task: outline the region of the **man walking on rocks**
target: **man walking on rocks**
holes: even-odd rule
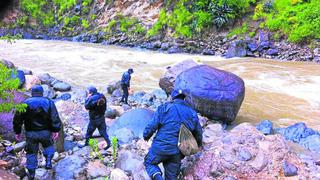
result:
[[[189,106],[188,106],[184,100],[185,96],[181,90],[174,90],[171,95],[172,101],[159,106],[153,117],[152,121],[148,124],[144,131],[143,136],[146,141],[150,139],[155,132],[157,132],[155,137],[154,137],[152,145],[148,153],[145,158],[144,164],[147,172],[150,177],[155,180],[162,180],[162,174],[161,170],[158,165],[158,164],[162,163],[164,167],[166,180],[176,180],[180,172],[181,161],[184,157],[180,151],[178,147],[178,143],[180,126],[183,124],[191,131],[197,142],[198,146],[202,146],[202,129],[198,119],[197,113]]]
[[[124,72],[122,76],[121,82],[121,86],[123,91],[123,95],[120,102],[122,102],[126,104],[128,104],[128,99],[130,87],[131,73],[132,75],[134,71],[131,67],[130,69],[127,70],[129,71]]]
[[[32,88],[32,97],[24,101],[25,104],[27,104],[27,108],[25,112],[21,113],[16,113],[14,117],[13,123],[13,127],[16,134],[16,139],[20,142],[22,140],[21,133],[22,126],[24,123],[26,140],[27,163],[27,167],[29,174],[29,179],[34,179],[36,169],[38,164],[37,159],[39,148],[39,142],[44,149],[43,153],[46,159],[45,169],[52,169],[52,159],[55,151],[54,146],[54,140],[58,139],[60,128],[61,130],[62,124],[60,118],[55,105],[53,101],[47,98],[43,97],[43,89],[41,85],[34,85]]]
[[[103,138],[104,138],[107,143],[107,147],[104,149],[108,149],[111,145],[108,134],[107,135],[106,128],[105,117],[104,117],[107,105],[106,104],[107,100],[103,94],[98,93],[96,88],[92,86],[90,86],[87,91],[88,92],[88,96],[85,102],[85,107],[89,112],[90,121],[89,122],[85,138],[85,142],[84,146],[79,146],[82,147],[86,146],[89,144],[89,140],[92,136],[96,128],[97,129],[98,127],[99,132]]]

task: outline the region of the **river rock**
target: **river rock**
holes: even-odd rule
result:
[[[29,69],[19,68],[17,69],[23,71],[25,75],[32,75],[33,74],[31,70]]]
[[[232,42],[229,46],[226,53],[226,58],[241,57],[245,57],[247,54],[247,43],[245,41],[241,40],[237,40],[237,41]]]
[[[284,174],[286,177],[296,176],[298,174],[298,170],[297,167],[289,162],[285,161],[283,164],[283,168]]]
[[[102,177],[104,178],[109,176],[110,174],[110,169],[105,166],[105,165],[100,162],[100,160],[97,160],[93,162],[89,162],[87,166],[88,167],[87,170],[88,174],[86,175],[90,178],[89,179],[101,178]]]
[[[171,47],[166,51],[170,54],[178,53],[182,52],[180,48],[177,46],[173,46]]]
[[[133,152],[126,150],[124,150],[119,152],[117,161],[116,162],[116,168],[122,169],[123,170],[127,172],[133,176],[133,179],[142,180],[148,180],[150,179],[148,175],[145,170],[144,163],[143,165],[143,160],[144,158]]]
[[[125,173],[125,172],[118,168],[115,168],[117,169],[112,170],[110,174],[110,180],[129,180],[129,178]]]
[[[186,101],[195,109],[203,115],[210,119],[220,121],[224,123],[230,123],[235,120],[236,117],[241,105],[244,98],[245,89],[244,82],[242,79],[234,74],[205,65],[200,65],[187,70],[181,73],[176,79],[174,88],[178,90],[182,90],[186,95]]]
[[[264,120],[260,122],[256,127],[257,129],[265,135],[269,135],[273,133],[273,123],[271,121],[267,120]]]
[[[273,49],[268,49],[266,53],[267,55],[274,56],[278,55],[279,52],[278,49],[272,48]]]
[[[107,118],[114,119],[118,116],[118,113],[116,109],[108,108],[107,109],[105,113],[105,117]]]
[[[49,98],[50,99],[54,99],[57,95],[53,89],[49,86],[47,84],[43,84],[42,86],[44,91],[43,94],[43,96]]]
[[[299,144],[303,146],[313,152],[320,153],[320,135],[318,134],[314,134],[312,135],[311,135],[305,138],[301,139],[300,143]]]
[[[36,85],[40,85],[41,83],[41,81],[38,76],[32,75],[27,75],[25,76],[26,80],[25,87],[26,90],[30,90],[32,87],[32,86]]]
[[[258,49],[259,45],[258,44],[254,42],[249,42],[251,43],[248,43],[247,47],[249,51],[254,52]]]
[[[55,81],[55,80],[50,74],[46,73],[38,75],[38,77],[40,80],[42,84],[46,84],[50,86],[53,81]]]
[[[111,94],[115,91],[113,90],[120,89],[121,89],[121,82],[119,81],[113,81],[109,83],[107,87],[106,87],[108,95],[109,94]]]
[[[15,66],[13,62],[6,60],[2,59],[1,61],[0,59],[0,63],[7,67],[7,68],[11,69],[15,69]]]
[[[311,135],[315,134],[317,133],[313,130],[307,127],[305,123],[299,122],[301,123],[297,123],[286,128],[283,135],[288,140],[290,140],[294,142],[299,143],[302,138],[305,138]]]
[[[35,179],[36,180],[45,180],[43,179],[48,180],[53,180],[53,176],[52,171],[47,170],[43,168],[38,168],[37,170],[36,168]]]
[[[164,75],[160,78],[159,85],[167,94],[170,94],[172,92],[174,85],[174,83],[178,75],[184,71],[198,65],[195,61],[191,60],[185,60],[185,61],[178,63],[172,66],[167,67],[167,69]]]
[[[165,91],[161,89],[155,89],[151,94],[156,100],[165,101],[166,101],[168,97]]]
[[[215,55],[215,51],[210,49],[204,49],[202,52],[203,55],[211,55],[211,56]]]
[[[116,129],[114,136],[116,136],[118,139],[118,141],[120,145],[129,143],[133,140],[134,136],[133,132],[130,129],[126,128],[122,128],[117,130]]]
[[[73,155],[71,155],[59,161],[55,167],[54,166],[55,175],[55,179],[57,180],[76,179],[75,175],[76,175],[84,171],[84,166],[86,163],[85,159],[81,156]]]
[[[58,82],[53,85],[53,89],[57,91],[62,91],[63,92],[71,90],[71,86],[68,84],[64,82]]]
[[[144,129],[148,123],[149,123],[153,116],[154,112],[151,110],[143,108],[136,108],[125,113],[114,122],[111,126],[108,131],[109,136],[114,136],[116,135],[116,131],[122,128],[127,128],[131,130],[132,130],[133,134],[134,134],[134,138],[142,138]]]
[[[270,33],[268,32],[260,31],[259,34],[259,51],[264,50],[262,49],[267,49],[269,48],[271,44],[270,39]]]

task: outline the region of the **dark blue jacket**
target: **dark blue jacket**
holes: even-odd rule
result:
[[[191,131],[195,138],[199,146],[202,146],[202,128],[199,122],[197,114],[191,107],[187,105],[185,101],[180,99],[177,99],[173,101],[159,106],[153,117],[152,121],[148,124],[144,131],[143,135],[145,140],[149,140],[156,131],[158,132],[153,140],[151,150],[156,153],[163,155],[168,155],[179,154],[180,152],[177,146],[178,144],[178,140],[180,127],[182,123]]]
[[[124,84],[128,86],[129,88],[130,86],[131,74],[127,71],[123,73],[121,81],[121,84]]]
[[[24,101],[24,103],[28,105],[27,106],[26,112],[21,113],[17,113],[15,114],[13,124],[14,130],[16,134],[20,134],[22,125],[24,123],[26,131],[35,131],[48,130],[52,132],[59,132],[62,124],[58,113],[55,105],[53,101],[47,98],[43,97],[31,97]]]
[[[85,103],[85,107],[88,111],[89,109],[89,116],[91,120],[100,119],[101,119],[102,116],[104,116],[106,109],[106,99],[104,95],[99,93],[98,93],[93,94],[93,95],[86,99]]]

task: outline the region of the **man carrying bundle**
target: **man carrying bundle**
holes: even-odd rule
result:
[[[148,175],[153,179],[158,180],[162,180],[162,173],[158,165],[158,164],[163,163],[165,174],[165,179],[170,180],[176,180],[180,172],[181,161],[185,155],[189,155],[195,153],[195,151],[186,153],[180,146],[181,140],[181,130],[185,128],[191,133],[189,137],[193,138],[197,151],[198,147],[202,146],[202,129],[198,119],[197,113],[185,102],[185,96],[181,90],[175,90],[171,93],[172,101],[159,106],[153,117],[152,121],[146,127],[143,135],[145,140],[148,141],[152,136],[156,132],[153,142],[148,154],[146,155],[144,163]]]

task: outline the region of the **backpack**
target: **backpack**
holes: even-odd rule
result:
[[[186,156],[189,156],[195,154],[199,151],[199,148],[197,143],[194,137],[188,128],[183,124],[182,123],[180,129],[179,134],[178,147],[182,154]]]

